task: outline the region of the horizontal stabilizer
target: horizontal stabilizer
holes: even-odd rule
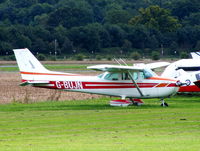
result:
[[[193,59],[200,59],[200,52],[192,52],[190,53]]]
[[[24,81],[26,82],[22,82],[20,85],[20,86],[24,86],[36,84],[49,84],[49,81]]]

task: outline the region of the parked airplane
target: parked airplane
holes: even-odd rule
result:
[[[163,99],[169,97],[177,92],[180,87],[176,84],[177,80],[157,76],[151,69],[140,67],[116,65],[100,65],[90,66],[87,68],[105,72],[97,76],[87,76],[75,74],[58,72],[50,71],[45,68],[33,55],[27,48],[23,49],[14,49],[15,56],[21,73],[22,81],[21,86],[32,85],[30,86],[36,87],[54,89],[79,92],[90,93],[112,96],[116,96],[121,98],[121,102],[126,101],[126,97],[133,101],[133,98],[139,99],[144,98],[160,98],[162,102],[161,106],[168,106]]]
[[[180,86],[179,92],[200,92],[200,90],[194,83],[194,81],[200,80],[200,78],[197,73],[199,73],[200,69],[200,57],[199,59],[195,58],[197,59],[182,59],[174,62],[169,65],[164,71],[161,75],[161,76],[170,78],[174,78],[180,81],[182,84],[185,83],[184,85]]]

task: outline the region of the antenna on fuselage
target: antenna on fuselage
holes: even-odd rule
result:
[[[124,65],[128,66],[125,61],[121,58],[120,57],[120,61],[124,63]]]
[[[120,66],[121,64],[115,57],[114,59]]]
[[[119,58],[121,59],[118,59],[114,58],[115,61],[121,66],[123,65],[119,62],[121,61],[125,66],[128,66],[123,59]]]

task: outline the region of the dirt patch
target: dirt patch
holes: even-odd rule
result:
[[[21,79],[20,74],[16,72],[3,72],[1,73],[0,74],[0,80],[1,78],[0,85],[0,104],[5,104],[13,102],[32,103],[32,102],[45,101],[50,101],[55,100],[59,101],[70,100],[79,100],[97,98],[101,96],[97,95],[91,94],[72,92],[61,91],[55,90],[39,88],[35,88],[30,86],[24,86],[26,87],[19,86]]]

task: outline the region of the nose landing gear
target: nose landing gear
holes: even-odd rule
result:
[[[168,107],[169,105],[163,100],[165,99],[161,99],[162,103],[161,104],[162,107]]]

